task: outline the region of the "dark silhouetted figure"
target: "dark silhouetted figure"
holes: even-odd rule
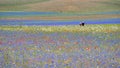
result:
[[[83,21],[80,25],[79,23],[80,26],[84,26],[85,24]]]

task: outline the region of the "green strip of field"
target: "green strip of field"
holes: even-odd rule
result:
[[[0,30],[17,31],[23,31],[32,33],[43,32],[106,32],[104,33],[113,32],[119,32],[120,30],[120,24],[100,24],[98,25],[89,25],[81,26],[77,25],[71,26],[73,25],[65,26],[0,26]]]

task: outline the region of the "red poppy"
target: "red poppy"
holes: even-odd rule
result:
[[[4,42],[0,41],[0,45],[4,44],[2,43]]]

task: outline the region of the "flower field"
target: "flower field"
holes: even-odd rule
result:
[[[120,68],[120,25],[118,24],[109,24],[105,25],[94,25],[76,26],[78,25],[72,26],[0,26],[0,68]]]

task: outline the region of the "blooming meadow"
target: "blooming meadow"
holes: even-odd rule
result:
[[[120,25],[118,24],[117,24],[109,25],[95,25],[75,26],[19,26],[0,26],[0,68],[120,68]]]

